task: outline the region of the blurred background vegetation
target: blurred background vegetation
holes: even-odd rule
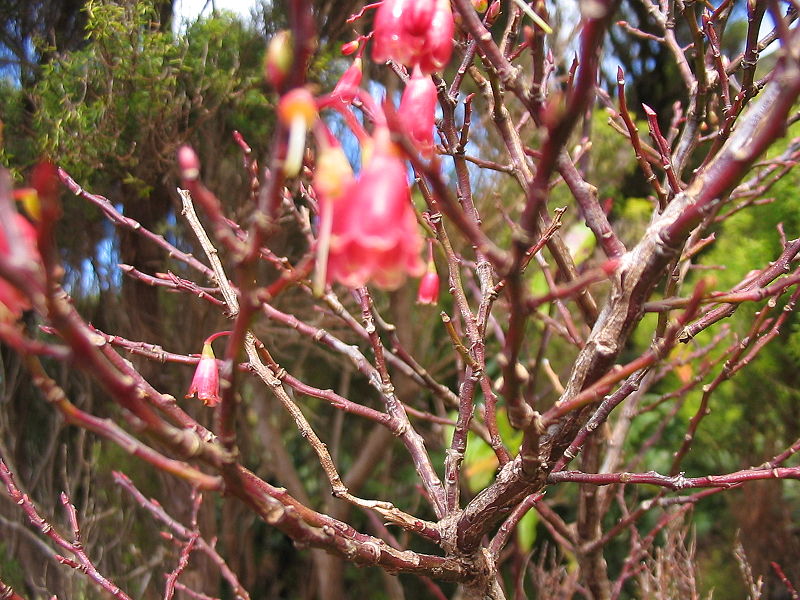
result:
[[[175,148],[189,141],[201,156],[205,181],[223,200],[228,215],[246,224],[250,181],[232,139],[234,129],[240,131],[262,164],[269,155],[275,98],[261,80],[265,41],[287,22],[281,6],[265,0],[253,7],[249,20],[221,10],[175,27],[172,1],[0,0],[0,162],[22,183],[28,170],[43,155],[64,167],[85,189],[107,196],[125,215],[192,252],[192,239],[182,227],[175,187]],[[61,518],[57,493],[66,489],[79,508],[87,545],[101,569],[136,598],[161,598],[161,574],[173,569],[178,549],[158,536],[159,526],[111,482],[111,469],[125,471],[147,495],[157,497],[171,515],[186,523],[190,490],[185,485],[140,464],[115,447],[68,427],[33,392],[13,354],[2,349],[0,447],[26,490],[57,523]],[[117,262],[134,266],[147,274],[185,268],[133,233],[115,231],[97,209],[82,200],[64,195],[64,215],[58,233],[66,285],[84,317],[103,331],[164,346],[172,352],[198,353],[201,339],[222,327],[219,317],[200,304],[121,276]],[[800,321],[793,315],[778,340],[749,367],[715,393],[714,409],[702,427],[684,468],[693,475],[728,472],[761,463],[800,436]],[[789,577],[800,583],[800,488],[795,481],[757,482],[701,502],[694,511],[690,535],[696,539],[700,583],[715,598],[744,598],[745,588],[732,548],[740,541],[756,575],[764,575],[769,592],[765,597],[778,599],[783,590],[768,565],[779,561]],[[247,508],[217,497],[207,499],[200,515],[206,537],[219,535],[218,548],[255,598],[402,598],[396,579],[375,569],[358,569],[337,559],[300,549],[258,520]],[[243,389],[246,408],[240,426],[244,460],[263,477],[367,532],[381,526],[331,499],[315,458],[260,387]],[[690,282],[707,275],[716,278],[720,289],[728,288],[781,253],[776,226],[781,223],[789,239],[800,236],[800,175],[792,172],[767,193],[776,200],[745,210],[717,227],[717,240],[700,262],[713,270],[693,273]],[[375,464],[365,465],[361,496],[384,498],[415,498],[415,471],[384,429],[349,419],[344,425],[341,413],[311,401],[305,404],[312,425],[330,433],[328,443],[345,472],[359,462],[361,448],[385,448]],[[611,219],[627,242],[636,238],[647,224],[652,205],[644,197],[648,189],[623,138],[608,126],[599,108],[588,125],[594,142],[584,168],[602,196],[612,200]],[[47,597],[45,589],[64,598],[100,597],[84,580],[55,564],[4,496],[0,494],[0,577],[33,598]],[[666,120],[684,92],[672,61],[660,45],[612,32],[604,61],[612,73],[620,63],[627,73],[630,107],[644,100]],[[375,401],[368,384],[350,370],[350,364],[270,323],[258,325],[278,362],[291,361],[294,376],[320,387]],[[414,328],[409,323],[413,292],[407,289],[381,298],[407,348],[439,379],[454,386],[454,365],[436,310],[416,312]],[[363,4],[358,0],[314,2],[320,41],[308,80],[328,90],[347,66],[337,48],[355,36],[344,20]],[[642,468],[667,471],[701,391],[686,395],[677,417],[667,425],[662,442],[646,453]],[[61,368],[60,382],[77,404],[102,416],[112,409],[85,374]],[[181,397],[192,372],[186,366],[158,365],[130,357],[157,389]],[[532,511],[520,526],[517,544],[534,562],[545,559],[553,542]],[[472,492],[479,490],[495,474],[491,449],[477,439],[470,444],[466,472]],[[492,210],[497,198],[519,193],[492,177],[479,177],[486,227],[502,228],[502,219]],[[674,404],[665,403],[659,410],[635,421],[626,443],[632,457],[659,426]],[[218,590],[221,598],[230,597],[216,570],[195,559],[184,577],[195,589]],[[281,295],[277,307],[306,308],[309,321],[333,330],[349,343],[359,343],[327,316],[312,313],[308,297],[292,293]],[[490,159],[501,148],[488,124],[473,115],[473,142],[482,156]],[[577,486],[562,486],[547,494],[552,507],[570,522],[576,513]],[[587,260],[594,252],[576,216],[566,217],[577,261]],[[292,222],[285,225],[272,249],[289,257],[304,250]],[[562,374],[570,367],[576,350],[553,340],[550,353],[553,370]],[[653,28],[638,1],[623,1],[621,18],[646,31]],[[448,430],[431,428],[426,443],[440,465]],[[431,597],[424,583],[410,576],[400,576],[407,598]],[[648,391],[656,399],[694,373],[673,373]],[[743,307],[725,325],[742,336],[755,309]],[[651,342],[647,318],[631,345],[629,356],[637,355]],[[610,544],[607,558],[613,571],[627,553],[627,541]],[[568,191],[562,184],[553,191],[552,206],[570,204]],[[745,29],[740,12],[734,12],[731,27],[737,34],[741,48]],[[417,405],[439,413],[434,398],[424,398]],[[365,62],[366,76],[384,77],[375,66]],[[640,597],[635,583],[625,588],[626,597]],[[418,540],[401,537],[400,542],[424,550]],[[405,507],[428,518],[423,504]],[[200,407],[188,408],[209,421]],[[639,490],[642,500],[656,490]],[[737,35],[725,38],[736,49]]]

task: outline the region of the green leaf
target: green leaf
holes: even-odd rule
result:
[[[530,509],[523,517],[518,524],[516,530],[517,540],[522,552],[528,552],[532,549],[537,537],[536,531],[539,521],[539,516],[535,509]]]

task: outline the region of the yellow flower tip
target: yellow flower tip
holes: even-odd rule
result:
[[[13,195],[14,199],[20,203],[24,209],[26,214],[33,220],[37,222],[41,220],[41,205],[38,193],[35,188],[21,188],[23,189],[14,190]]]
[[[311,92],[304,88],[297,88],[282,96],[278,106],[278,115],[280,119],[289,129],[289,140],[284,167],[285,174],[289,177],[294,177],[299,173],[302,166],[305,147],[306,132],[314,123],[318,117],[316,103]]]
[[[331,201],[338,199],[353,179],[353,173],[349,161],[340,146],[327,146],[319,152],[317,159],[313,182],[315,191],[323,197]]]
[[[318,113],[315,99],[309,90],[305,88],[295,88],[282,96],[278,106],[278,115],[284,124],[291,127],[296,121],[301,120],[304,124],[306,129],[311,127],[318,117]]]
[[[212,348],[211,344],[205,343],[202,350],[201,357],[204,358],[215,358],[215,355]]]

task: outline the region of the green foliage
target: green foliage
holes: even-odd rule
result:
[[[3,568],[0,574],[4,583],[14,589],[23,589],[25,578],[25,570],[14,556],[14,548],[4,542],[0,542],[0,558]]]
[[[171,32],[162,30],[155,21],[156,13],[150,2],[117,3],[105,0],[89,2],[86,7],[88,44],[81,50],[61,55],[45,67],[35,91],[38,107],[36,118],[37,143],[45,154],[55,157],[69,170],[83,179],[100,170],[107,181],[121,180],[138,188],[145,195],[154,182],[152,177],[169,170],[176,146],[202,130],[213,115],[236,105],[239,120],[251,115],[252,107],[268,104],[254,86],[258,80],[259,39],[231,14],[222,12],[216,17],[195,22],[183,36],[175,37]]]
[[[25,137],[16,133],[26,129],[29,115],[26,109],[26,92],[18,88],[9,79],[0,79],[0,165],[11,170],[12,178],[18,182],[21,181],[20,167],[29,165],[34,162],[35,156],[31,145]]]
[[[91,43],[83,50],[64,55],[46,66],[36,90],[38,99],[37,126],[39,141],[43,151],[62,160],[70,171],[112,167],[115,177],[134,168],[137,158],[136,146],[147,144],[155,129],[143,125],[163,121],[174,105],[177,88],[177,71],[171,67],[177,63],[179,54],[169,35],[151,27],[155,14],[151,6],[142,2],[124,6],[111,3],[89,2],[85,8],[88,17],[87,38]],[[116,168],[105,162],[113,156]]]
[[[591,136],[592,144],[590,152],[590,167],[593,175],[590,180],[598,183],[598,192],[601,199],[611,196],[616,200],[624,197],[624,185],[625,179],[636,167],[636,159],[629,142],[620,134],[608,124],[608,115],[603,111],[594,111],[591,126]]]
[[[517,526],[516,533],[517,538],[520,548],[523,552],[528,552],[532,550],[537,538],[537,528],[540,519],[537,512],[532,509],[525,514]]]
[[[464,458],[463,471],[470,489],[474,494],[485,488],[495,477],[499,463],[494,452],[490,446],[474,433],[470,432],[468,436],[468,442]],[[507,448],[518,448],[522,438],[522,433],[512,428],[508,420],[506,410],[502,408],[497,408],[497,421],[498,431]],[[453,427],[448,427],[443,430],[445,443],[449,446],[453,435]],[[454,421],[457,416],[454,412],[450,416]]]

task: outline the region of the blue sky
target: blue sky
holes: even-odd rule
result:
[[[180,26],[181,22],[186,20],[193,21],[202,12],[208,13],[212,10],[212,6],[218,10],[228,10],[246,16],[250,15],[250,9],[256,5],[256,0],[175,0],[174,8],[175,20],[176,26]]]

